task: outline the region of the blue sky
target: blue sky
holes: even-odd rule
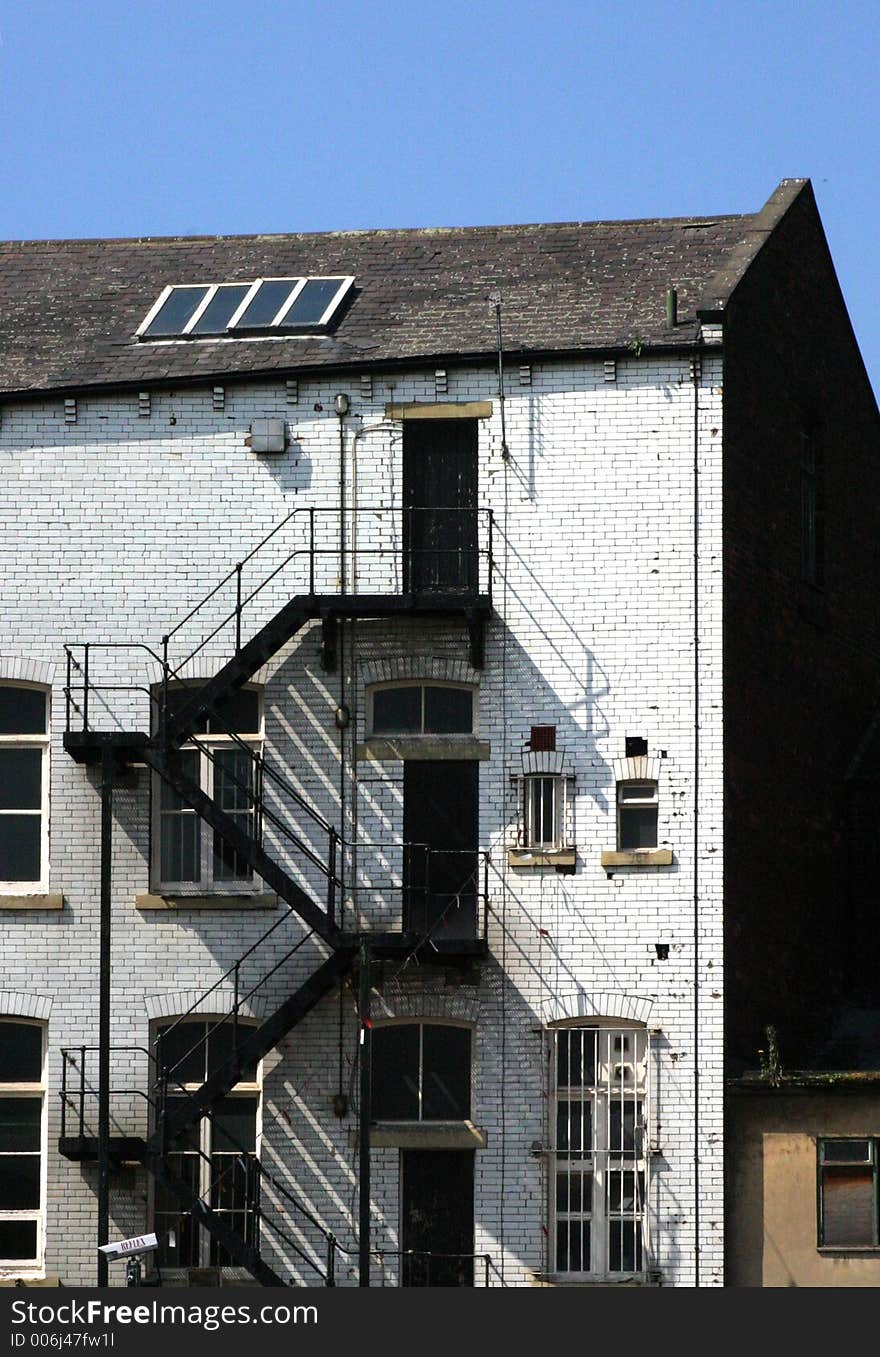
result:
[[[255,232],[638,217],[756,210],[782,177],[811,176],[846,300],[875,390],[880,389],[880,274],[875,259],[880,188],[877,99],[880,15],[877,0],[679,0],[581,0],[445,0],[441,3],[341,0],[211,0],[32,0],[0,10],[0,111],[5,190],[0,199],[0,238]]]

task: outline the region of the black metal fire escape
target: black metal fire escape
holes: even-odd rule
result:
[[[114,1159],[137,1158],[194,1221],[208,1229],[227,1261],[244,1267],[263,1285],[288,1285],[261,1256],[259,1227],[238,1231],[176,1172],[170,1157],[203,1118],[209,1117],[248,1067],[253,1067],[356,966],[359,954],[378,959],[406,956],[463,965],[486,953],[486,887],[474,882],[473,901],[482,895],[482,917],[472,936],[433,938],[437,920],[421,929],[380,929],[346,928],[341,891],[342,836],[283,775],[230,730],[226,732],[254,765],[237,786],[251,801],[250,834],[188,774],[180,748],[185,745],[212,753],[198,738],[206,714],[223,729],[223,703],[304,627],[318,620],[322,628],[322,663],[335,665],[337,622],[352,618],[459,617],[467,627],[472,664],[482,666],[484,629],[492,607],[492,517],[485,514],[484,531],[458,581],[447,565],[440,573],[444,586],[408,592],[391,581],[386,592],[336,593],[326,587],[326,558],[338,560],[338,546],[322,535],[320,511],[310,509],[290,514],[154,648],[142,643],[73,643],[67,649],[67,726],[63,746],[75,761],[102,767],[102,920],[109,957],[110,853],[109,820],[113,773],[131,764],[146,764],[215,832],[232,853],[286,903],[287,910],[202,997],[228,985],[234,994],[230,1009],[210,1030],[228,1024],[227,1053],[197,1090],[182,1088],[179,1065],[163,1059],[161,1038],[152,1057],[153,1076],[147,1097],[152,1131],[143,1142],[114,1143],[109,1133],[109,973],[103,977],[106,991],[99,1046],[64,1053],[63,1111],[75,1119],[77,1135],[62,1134],[61,1152],[76,1160],[99,1158],[105,1178]],[[245,1150],[226,1170],[242,1181],[247,1221],[259,1220],[259,1197],[268,1180],[275,1201],[271,1227],[279,1241],[313,1268],[326,1285],[333,1285],[337,1245],[331,1233]],[[108,681],[99,660],[133,649],[148,652],[161,677],[157,688],[140,687],[150,697],[150,729],[137,731],[108,718],[96,729],[95,711],[108,712],[114,693],[133,693],[133,684]],[[317,969],[256,1027],[240,1021],[250,1000],[311,937],[328,951]],[[266,825],[283,844],[286,860],[298,860],[326,882],[322,899],[302,886],[264,843]],[[98,1053],[99,1139],[84,1134],[84,1107],[93,1085],[86,1080],[87,1049]],[[194,685],[188,665],[228,636],[228,656],[211,677]],[[326,1261],[321,1265],[295,1241],[283,1222],[308,1223],[319,1236]],[[209,629],[181,660],[169,659],[174,639],[204,619]],[[280,584],[292,567],[301,586],[268,616],[257,611],[269,596],[276,603]],[[400,547],[371,544],[360,549],[386,571]],[[260,557],[272,543],[272,567],[250,588],[245,572],[260,569]],[[292,922],[309,930],[284,949],[284,931]],[[298,530],[292,551],[276,550],[290,526]],[[234,607],[217,607],[225,589],[234,589]],[[389,510],[360,509],[372,524]],[[323,853],[314,847],[318,833],[327,841]],[[404,586],[418,573],[403,567]],[[187,683],[186,700],[170,700]],[[280,814],[278,797],[295,812]],[[68,1068],[80,1071],[67,1083]]]

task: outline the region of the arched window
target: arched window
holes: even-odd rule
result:
[[[20,1018],[0,1018],[0,1275],[34,1275],[41,1267],[44,1248],[45,1172],[45,1025]]]
[[[372,1035],[372,1113],[375,1121],[456,1121],[470,1119],[471,1113],[472,1032],[469,1027],[448,1023],[412,1022],[375,1026]]]
[[[374,685],[367,690],[367,729],[372,736],[455,735],[473,735],[475,728],[475,689],[468,684],[425,682],[398,682]]]
[[[48,887],[49,694],[47,689],[38,685],[0,681],[0,892],[8,894],[44,891]]]
[[[638,1026],[566,1025],[551,1031],[550,1220],[551,1273],[597,1279],[643,1274],[647,1263],[647,1160],[648,1041],[646,1029]]]
[[[171,1170],[189,1184],[216,1215],[245,1240],[257,1239],[259,1191],[258,1165],[261,1101],[260,1062],[247,1064],[231,1091],[213,1104],[211,1112],[193,1124],[181,1143],[166,1156]],[[232,1019],[219,1016],[197,1016],[160,1022],[154,1029],[157,1066],[168,1070],[168,1097],[171,1104],[184,1101],[232,1055],[234,1036]],[[172,1194],[157,1183],[153,1203],[153,1228],[159,1239],[158,1265],[179,1268],[230,1265],[231,1261],[214,1236],[193,1219]],[[239,1018],[239,1035],[247,1021]]]

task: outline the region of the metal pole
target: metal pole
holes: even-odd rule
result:
[[[241,623],[242,601],[242,563],[237,563],[235,568],[236,572],[236,607],[235,616],[236,620],[235,629],[235,647],[236,655],[240,654],[241,646]]]
[[[111,899],[112,867],[113,753],[108,745],[102,751],[101,806],[101,859],[99,953],[99,1033],[97,1242],[101,1245],[108,1243],[109,1227],[109,1166],[110,1132],[109,1101],[110,1061]],[[108,1286],[108,1258],[104,1253],[98,1253],[97,1286]]]
[[[364,938],[360,949],[359,1003],[360,1033],[360,1113],[359,1136],[359,1287],[370,1287],[370,1134],[371,1110],[371,1026],[370,1017],[371,965],[370,942]]]
[[[90,643],[84,643],[83,649],[84,653],[83,677],[83,730],[88,730],[89,702],[89,659]]]

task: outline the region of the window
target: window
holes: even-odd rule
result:
[[[471,1029],[449,1024],[411,1023],[377,1026],[372,1032],[372,1090],[373,1118],[378,1121],[441,1121],[469,1119],[471,1110]]]
[[[373,736],[452,734],[472,734],[474,729],[474,690],[469,686],[446,684],[397,684],[370,689],[368,723]]]
[[[800,466],[801,506],[801,576],[803,580],[817,586],[824,584],[824,470],[822,452],[817,430],[812,428],[802,432]]]
[[[617,784],[617,803],[618,851],[624,851],[643,848],[656,848],[658,841],[658,785],[656,781],[624,781]]]
[[[878,1142],[876,1138],[846,1139],[821,1138],[818,1142],[819,1168],[819,1246],[833,1248],[870,1248],[880,1246],[878,1234]]]
[[[645,1126],[647,1093],[647,1033],[641,1028],[574,1027],[557,1029],[552,1033],[552,1103],[550,1161],[551,1272],[563,1275],[603,1277],[640,1273],[645,1269],[647,1246]]]
[[[351,276],[259,279],[253,282],[169,286],[164,289],[136,333],[140,339],[197,338],[203,336],[227,336],[319,330],[327,326],[355,281]]]
[[[33,1272],[40,1268],[43,1250],[43,1168],[45,1087],[44,1076],[45,1054],[44,1027],[40,1024],[23,1020],[1,1018],[0,1023],[0,1274]]]
[[[258,832],[255,801],[262,742],[262,713],[261,690],[245,687],[217,704],[210,714],[199,721],[192,741],[182,746],[182,768],[250,838]],[[154,781],[154,875],[160,889],[188,892],[237,893],[254,888],[253,870],[218,833],[208,827],[194,809],[157,775]],[[168,691],[169,716],[192,700],[194,689],[182,686]],[[245,742],[244,749],[235,737]]]
[[[212,1113],[188,1128],[181,1145],[168,1154],[169,1165],[227,1225],[252,1243],[258,1237],[260,1098],[259,1066],[255,1061],[243,1070],[241,1079],[225,1097],[214,1103]],[[187,1091],[193,1092],[231,1055],[233,1039],[232,1021],[211,1017],[163,1024],[157,1028],[157,1063],[169,1070],[169,1097],[185,1099]],[[158,1184],[154,1188],[153,1228],[159,1239],[158,1263],[162,1267],[230,1266],[231,1261],[220,1243],[182,1208],[175,1198]]]
[[[567,800],[567,779],[562,775],[530,775],[523,777],[525,846],[534,849],[556,850],[564,847]]]
[[[44,890],[48,883],[48,695],[45,689],[30,685],[0,683],[0,891],[8,893]]]

